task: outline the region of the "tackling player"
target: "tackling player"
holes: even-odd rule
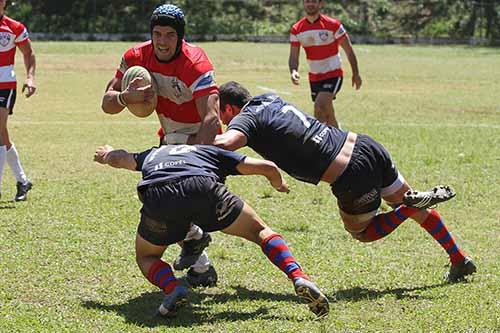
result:
[[[141,103],[153,97],[152,86],[137,89],[133,84],[121,92],[121,82],[124,74],[128,68],[137,65],[144,67],[149,71],[157,87],[158,102],[156,110],[161,126],[162,134],[162,144],[196,144],[211,143],[216,134],[220,132],[218,89],[215,81],[213,65],[202,49],[184,41],[185,21],[183,11],[175,5],[161,5],[154,10],[150,20],[151,40],[134,46],[125,52],[115,76],[108,84],[102,102],[102,108],[105,113],[114,114],[121,112],[128,103]],[[193,228],[185,241],[180,259],[188,259],[175,265],[176,269],[187,268],[192,265],[188,272],[188,280],[193,286],[202,285],[206,286],[216,284],[217,275],[204,249],[210,240],[210,236],[195,226]]]
[[[8,116],[12,114],[16,99],[16,88],[17,84],[14,69],[16,46],[21,50],[26,70],[26,78],[24,82],[22,90],[27,98],[31,96],[35,93],[36,87],[34,82],[36,65],[35,54],[27,30],[23,24],[5,15],[6,0],[0,0],[0,198],[3,170],[6,161],[16,178],[16,184],[17,190],[14,201],[23,201],[27,199],[27,192],[32,188],[32,184],[26,176],[20,162],[19,156],[14,143],[10,141],[7,125],[8,120]]]
[[[274,188],[281,192],[288,192],[288,187],[274,163],[264,160],[256,159],[208,145],[165,145],[134,154],[121,150],[114,150],[109,146],[99,147],[94,157],[95,161],[117,168],[123,168],[135,171],[142,171],[142,180],[138,185],[138,195],[143,204],[136,239],[136,261],[144,276],[153,284],[163,290],[166,295],[159,309],[160,314],[168,316],[175,314],[177,307],[186,301],[187,290],[175,277],[169,264],[161,260],[167,246],[184,239],[192,222],[209,232],[220,231],[249,240],[260,246],[268,259],[288,276],[293,282],[296,293],[308,303],[310,310],[319,316],[327,315],[329,309],[328,300],[303,271],[291,253],[283,238],[268,227],[253,210],[237,196],[231,193],[223,183],[227,175],[264,175]]]
[[[351,65],[352,75],[352,84],[357,90],[362,86],[362,80],[359,74],[357,59],[351,44],[349,36],[340,21],[319,13],[324,4],[324,0],[303,0],[303,4],[306,15],[292,26],[290,33],[290,39],[289,68],[293,84],[298,85],[300,77],[298,72],[300,45],[304,48],[309,65],[309,79],[312,99],[314,103],[314,116],[322,122],[338,128],[339,125],[334,113],[333,102],[341,88],[343,80],[343,75],[339,50],[339,46],[343,48]]]
[[[345,228],[356,239],[363,242],[371,242],[387,236],[408,218],[412,218],[441,245],[448,255],[451,262],[451,267],[445,278],[449,282],[455,282],[477,271],[474,263],[458,245],[436,210],[428,208],[437,203],[451,199],[455,194],[449,187],[439,186],[428,192],[413,192],[408,184],[395,166],[387,150],[380,144],[367,135],[346,132],[324,124],[304,113],[274,94],[266,94],[252,98],[249,91],[235,81],[224,84],[220,87],[221,118],[224,124],[229,124],[226,133],[217,136],[214,145],[233,151],[247,145],[265,158],[274,162],[283,170],[298,180],[314,184],[323,181],[331,185],[331,189],[337,200],[341,217]],[[387,213],[377,213],[383,199],[395,209]]]

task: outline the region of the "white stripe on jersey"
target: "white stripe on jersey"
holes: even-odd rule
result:
[[[308,62],[310,70],[309,72],[314,74],[318,74],[325,73],[336,70],[341,68],[341,59],[339,54],[320,60],[308,60]]]
[[[310,30],[302,32],[297,35],[297,39],[303,47],[319,46],[331,44],[335,39],[333,32],[325,29],[319,30]]]
[[[205,89],[211,87],[216,86],[215,78],[214,75],[214,71],[210,71],[203,74],[197,79],[196,79],[190,87],[190,88],[193,94],[197,91]]]
[[[6,66],[0,66],[0,83],[9,82],[15,82],[16,80],[16,76],[14,70],[14,65],[8,65]]]
[[[191,101],[193,97],[191,89],[182,81],[175,76],[167,76],[160,73],[154,72],[150,72],[156,81],[158,90],[157,93],[158,95],[168,99],[178,105]]]

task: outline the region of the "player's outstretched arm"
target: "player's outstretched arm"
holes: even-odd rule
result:
[[[359,74],[359,70],[358,65],[357,58],[352,47],[352,45],[349,37],[346,33],[346,36],[341,40],[340,45],[343,49],[346,54],[346,55],[351,66],[352,74],[352,86],[356,88],[356,90],[360,89],[362,84],[362,80]]]
[[[213,145],[226,150],[234,151],[245,146],[247,143],[247,138],[242,132],[235,130],[229,130],[222,134],[216,136],[214,140]]]
[[[195,99],[196,107],[201,120],[200,128],[197,134],[193,137],[188,139],[188,144],[211,144],[213,141],[217,133],[220,126],[219,116],[219,98],[218,94],[214,93],[209,95],[199,97]]]
[[[286,182],[275,163],[267,160],[263,160],[249,157],[246,157],[243,161],[238,164],[236,168],[243,175],[261,175],[265,176],[276,190],[280,192],[289,192],[288,186]]]
[[[291,80],[293,84],[297,85],[299,84],[300,76],[298,72],[299,59],[300,51],[300,47],[298,46],[291,45],[290,47],[289,60],[289,69],[291,77]]]
[[[20,45],[19,48],[23,54],[23,58],[26,70],[26,78],[22,88],[22,92],[24,92],[26,97],[28,98],[34,94],[36,90],[35,79],[36,60],[34,51],[30,39],[25,43]]]
[[[101,164],[107,164],[115,168],[121,168],[128,169],[134,171],[136,170],[137,164],[134,158],[134,154],[129,153],[125,150],[114,150],[110,145],[106,145],[97,148],[93,160]]]

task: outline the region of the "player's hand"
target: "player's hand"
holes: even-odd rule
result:
[[[292,83],[296,85],[300,85],[299,84],[300,75],[297,70],[292,70],[291,77]]]
[[[28,98],[34,94],[36,90],[36,87],[32,78],[27,78],[24,83],[22,89],[22,93],[25,93],[26,98]]]
[[[144,79],[140,77],[136,77],[131,81],[126,89],[122,94],[124,100],[126,104],[138,104],[147,102],[151,100],[154,96],[154,92],[151,84],[145,85]]]
[[[270,184],[279,192],[285,193],[289,193],[290,191],[288,187],[288,185],[283,177],[281,176],[279,180],[275,181],[274,181]]]
[[[106,157],[108,153],[114,150],[110,145],[105,145],[97,148],[95,153],[94,156],[94,161],[95,161],[101,164],[106,164]]]
[[[362,84],[362,80],[360,76],[358,75],[353,75],[352,78],[352,86],[356,88],[356,90],[358,90],[360,89]]]

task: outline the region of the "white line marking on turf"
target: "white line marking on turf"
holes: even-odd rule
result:
[[[291,95],[291,93],[287,91],[279,91],[275,89],[269,87],[261,86],[257,85],[256,87],[259,89],[266,91],[268,91],[274,93],[286,95]]]

